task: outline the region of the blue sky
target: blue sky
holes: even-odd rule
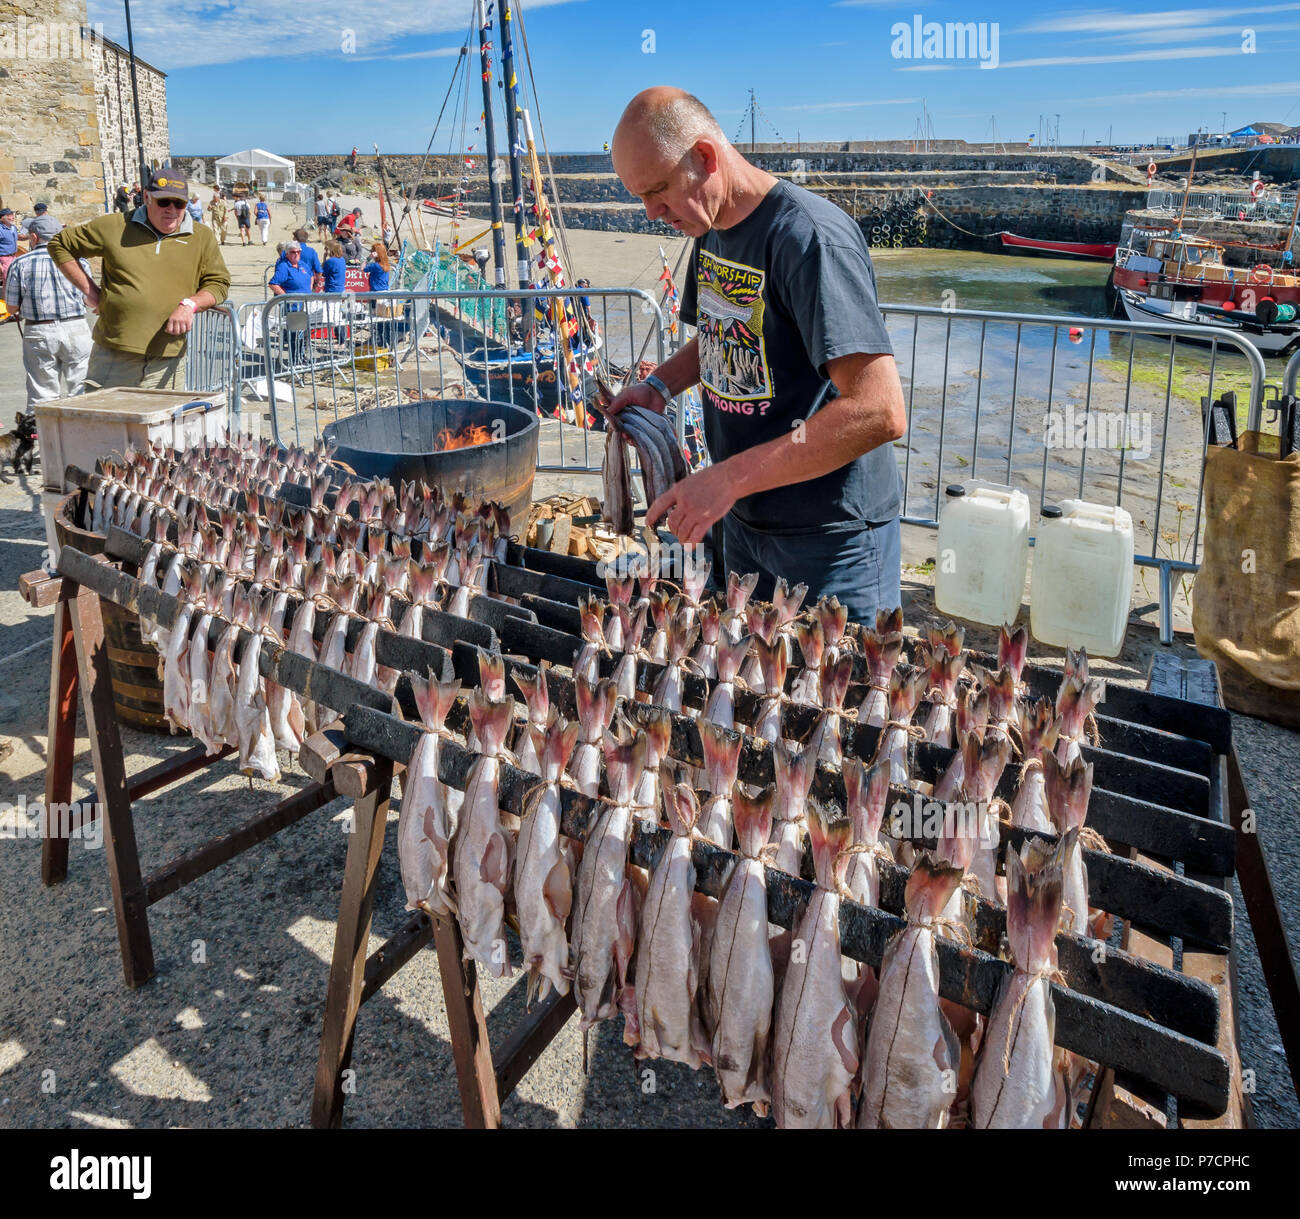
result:
[[[759,123],[759,139],[873,139],[913,137],[924,98],[937,136],[986,140],[995,115],[999,139],[1024,140],[1047,114],[1066,144],[1106,139],[1130,143],[1194,131],[1259,121],[1300,122],[1300,3],[1254,3],[1174,8],[1169,2],[1053,9],[1040,3],[935,2],[907,5],[877,0],[653,0],[524,0],[523,7],[548,141],[553,151],[599,149],[628,98],[647,84],[671,83],[693,90],[714,110],[728,135],[738,134],[752,86],[767,123]],[[423,152],[470,23],[471,0],[378,0],[367,6],[283,0],[135,0],[131,10],[138,54],[169,73],[168,96],[173,154],[222,153],[252,146],[290,153],[362,151]],[[996,35],[997,67],[981,69],[978,58],[924,58],[924,44],[911,59],[891,27],[922,23],[980,22],[985,42],[971,49],[989,63]],[[89,17],[120,43],[125,41],[121,4],[89,0]],[[475,53],[470,127],[477,121],[482,99]],[[445,151],[453,134],[445,118],[434,148]],[[350,29],[356,50],[343,50]]]

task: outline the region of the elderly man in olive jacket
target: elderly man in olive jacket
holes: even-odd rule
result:
[[[128,386],[183,389],[183,357],[196,314],[226,300],[231,279],[211,227],[195,223],[186,210],[189,183],[176,171],[165,167],[152,173],[143,205],[130,214],[112,213],[60,232],[48,245],[56,266],[99,314],[85,384],[90,389]],[[102,258],[101,284],[96,285],[77,262],[78,258]]]

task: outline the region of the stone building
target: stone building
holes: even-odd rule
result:
[[[129,56],[127,50],[112,41],[96,37],[96,62],[95,79],[98,125],[104,178],[110,199],[119,184],[131,186],[140,175]],[[145,158],[152,167],[167,163],[170,155],[165,74],[136,56],[141,126],[143,130]]]
[[[81,221],[103,213],[117,185],[124,179],[128,185],[138,178],[135,123],[131,99],[129,63],[124,50],[87,26],[86,0],[0,0],[0,201],[25,216],[39,200],[48,203],[52,212],[66,222]],[[146,156],[154,164],[166,164],[169,154],[165,74],[136,58]]]

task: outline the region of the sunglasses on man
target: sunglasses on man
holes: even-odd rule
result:
[[[153,201],[158,208],[166,210],[180,210],[186,208],[186,203],[182,201],[171,199],[154,199]]]

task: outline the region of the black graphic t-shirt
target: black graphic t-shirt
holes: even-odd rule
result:
[[[795,421],[806,418],[827,381],[826,362],[846,354],[893,354],[886,327],[877,305],[875,277],[865,240],[852,218],[831,202],[783,180],[777,183],[748,217],[728,230],[712,230],[696,241],[690,271],[682,294],[681,319],[698,329],[704,428],[710,454],[715,462],[791,432]],[[765,533],[794,534],[888,521],[899,514],[901,486],[891,445],[884,445],[819,478],[784,486],[738,500],[732,512],[742,523]]]

